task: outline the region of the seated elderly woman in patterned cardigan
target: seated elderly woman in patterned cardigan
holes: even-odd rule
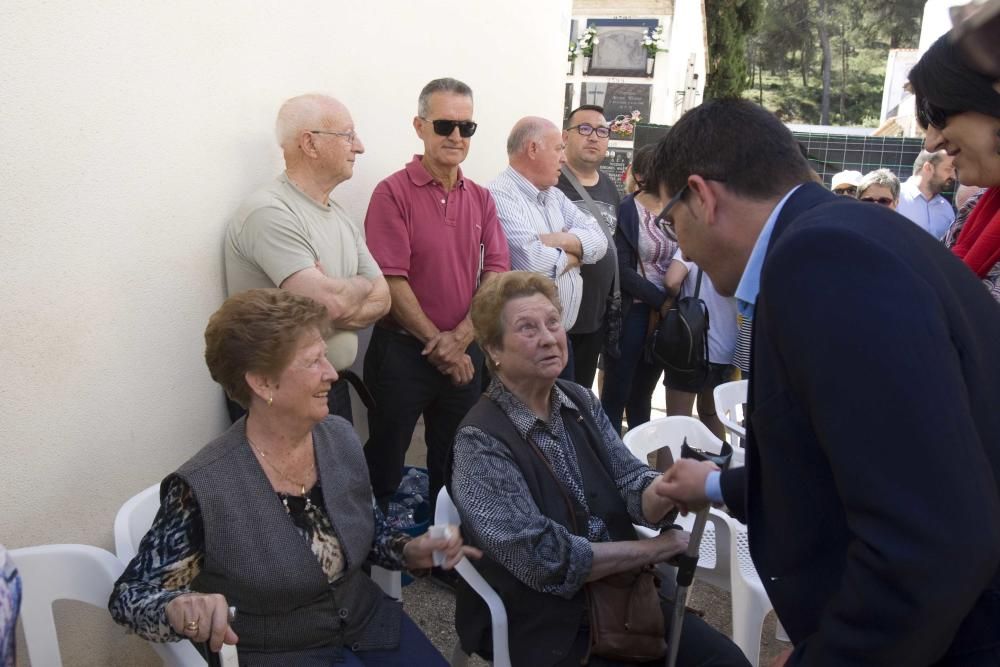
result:
[[[632,523],[668,529],[675,514],[670,501],[654,492],[662,477],[630,454],[591,391],[570,382],[556,381],[567,361],[566,333],[561,323],[560,306],[553,281],[537,273],[516,271],[503,274],[480,288],[473,301],[471,318],[494,377],[485,395],[469,413],[455,437],[450,489],[470,542],[482,548],[485,555],[476,566],[502,597],[507,610],[512,663],[537,667],[580,665],[589,650],[588,583],[620,573],[666,561],[686,549],[687,533],[669,529],[653,539],[638,541]],[[737,647],[695,615],[686,614],[679,649],[679,665],[749,665]],[[456,590],[456,626],[464,650],[489,655],[489,616],[483,603],[463,584]],[[587,664],[595,667],[621,664],[592,654]],[[669,603],[663,602],[665,637],[669,620]]]
[[[462,545],[457,529],[447,538],[411,537],[391,531],[373,500],[361,443],[348,421],[328,415],[327,394],[337,375],[325,356],[329,318],[321,303],[281,290],[251,290],[229,298],[210,320],[206,332],[206,360],[212,376],[249,413],[162,481],[160,509],[137,554],[115,586],[108,605],[115,620],[151,641],[205,640],[215,652],[225,643],[238,643],[241,665],[367,665],[444,665],[448,664],[401,609],[361,569],[366,562],[397,570],[431,568],[434,550],[446,553],[445,569],[453,566],[464,553],[476,556],[478,552]],[[228,619],[229,604],[239,609],[233,620]]]

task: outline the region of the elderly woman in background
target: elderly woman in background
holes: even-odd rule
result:
[[[882,168],[870,172],[863,177],[858,187],[857,198],[863,202],[873,203],[891,208],[895,210],[899,200],[900,182],[897,176],[889,169]]]
[[[536,273],[517,271],[504,274],[480,289],[472,303],[471,316],[478,340],[494,377],[485,395],[466,417],[455,438],[450,488],[471,543],[481,547],[485,555],[477,568],[503,598],[508,616],[512,664],[539,667],[579,665],[587,653],[590,636],[587,614],[590,582],[672,558],[685,549],[688,535],[670,528],[675,509],[654,491],[662,478],[628,452],[592,392],[576,384],[557,380],[567,360],[566,333],[561,323],[561,309],[553,281]],[[747,665],[738,647],[690,613],[684,623],[680,649],[681,665]],[[458,586],[456,602],[456,627],[465,650],[488,654],[489,616],[483,603],[466,586]],[[653,539],[638,541],[632,523],[668,530]],[[590,666],[620,664],[591,655]]]
[[[955,242],[951,249],[984,283],[996,300],[1000,302],[1000,95],[994,87],[992,78],[971,67],[957,47],[945,35],[932,45],[910,72],[909,79],[914,92],[918,122],[926,131],[925,148],[929,151],[944,150],[954,158],[954,164],[962,184],[987,188],[966,218],[955,219],[962,231],[946,235]]]
[[[340,664],[447,665],[423,634],[361,569],[366,562],[393,569],[431,568],[434,550],[446,552],[448,569],[466,552],[479,553],[463,547],[457,530],[448,539],[412,538],[389,530],[373,499],[361,445],[349,422],[328,415],[327,393],[338,376],[325,355],[329,319],[321,303],[279,289],[257,289],[233,296],[211,317],[206,332],[206,360],[212,376],[249,413],[165,479],[161,486],[161,507],[138,552],[114,588],[108,607],[116,620],[150,641],[205,640],[214,652],[224,643],[239,643],[240,662],[245,665]],[[234,619],[228,620],[228,605],[239,609]]]

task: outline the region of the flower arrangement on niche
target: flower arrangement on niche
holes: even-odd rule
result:
[[[642,41],[642,45],[646,52],[648,58],[654,58],[658,52],[667,50],[662,40],[662,25],[657,25],[656,29],[647,29]]]
[[[587,58],[592,57],[594,48],[599,42],[597,35],[597,29],[592,26],[586,29],[577,42],[577,48],[582,55]]]
[[[639,110],[634,110],[628,115],[620,115],[615,118],[610,125],[611,132],[619,137],[632,137],[634,134],[635,126],[641,119],[641,114]]]

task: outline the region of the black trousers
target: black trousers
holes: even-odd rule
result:
[[[364,361],[364,381],[375,399],[375,409],[368,412],[369,439],[364,449],[374,494],[383,511],[402,479],[402,469],[418,418],[423,414],[432,510],[438,492],[443,485],[445,467],[458,425],[482,394],[483,356],[475,342],[465,351],[472,359],[476,374],[471,382],[459,387],[454,386],[449,377],[439,372],[421,353],[424,345],[412,336],[375,326]]]
[[[602,323],[601,327],[596,331],[588,333],[570,333],[568,337],[572,346],[572,355],[574,366],[575,381],[588,389],[592,388],[598,367],[598,360],[604,344],[606,323]]]

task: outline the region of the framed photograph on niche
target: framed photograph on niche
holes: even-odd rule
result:
[[[596,18],[587,20],[587,27],[597,28],[598,43],[594,48],[587,74],[595,76],[630,77],[647,77],[647,53],[642,44],[646,33],[655,29],[659,24],[658,19],[610,19]]]

